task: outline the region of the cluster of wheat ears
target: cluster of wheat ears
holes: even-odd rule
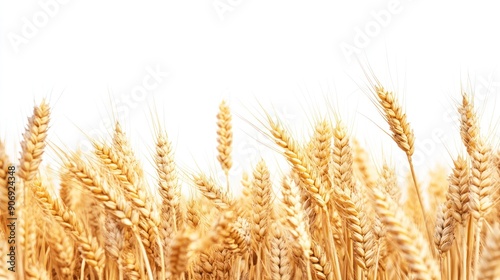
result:
[[[93,151],[88,153],[60,151],[60,167],[56,178],[41,167],[49,127],[50,107],[44,102],[35,107],[22,140],[20,162],[12,163],[6,155],[4,144],[0,144],[0,279],[321,279],[500,279],[500,222],[499,185],[500,155],[480,132],[479,124],[471,96],[463,92],[457,113],[460,117],[460,135],[465,148],[463,154],[457,156],[450,175],[441,169],[430,173],[430,183],[425,193],[415,174],[412,161],[415,137],[403,109],[394,94],[378,84],[372,87],[374,100],[389,126],[393,140],[407,157],[411,173],[405,184],[398,180],[393,167],[385,163],[375,169],[367,153],[338,119],[333,123],[326,117],[316,122],[309,142],[299,144],[280,121],[266,113],[265,130],[291,167],[281,175],[279,187],[271,182],[269,169],[264,160],[259,161],[251,172],[241,174],[241,194],[236,195],[228,179],[232,166],[232,118],[229,106],[223,100],[217,115],[217,159],[229,182],[220,184],[206,173],[190,174],[188,179],[181,180],[170,141],[162,129],[157,129],[154,156],[156,175],[154,186],[148,185],[144,171],[125,134],[117,122],[110,141],[93,140]],[[16,166],[16,272],[8,270],[8,245],[7,174],[11,165]],[[191,198],[182,194],[181,185],[197,189]],[[422,204],[423,197],[429,197],[429,204]],[[401,199],[402,190],[407,193],[407,200]]]

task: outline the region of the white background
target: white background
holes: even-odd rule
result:
[[[233,180],[237,180],[243,168],[247,170],[262,156],[273,166],[279,157],[275,147],[259,130],[264,130],[264,110],[282,119],[298,139],[303,140],[311,133],[310,123],[326,114],[334,120],[338,115],[375,158],[374,162],[379,168],[382,156],[388,159],[404,173],[404,158],[385,132],[389,129],[370,100],[371,94],[363,70],[371,68],[388,89],[397,91],[417,136],[416,165],[421,173],[439,164],[449,166],[452,158],[463,151],[458,136],[455,109],[462,88],[475,91],[477,108],[482,118],[483,134],[496,145],[498,114],[494,110],[499,101],[500,78],[497,69],[500,57],[500,10],[494,1],[387,1],[266,1],[246,0],[166,1],[119,1],[69,0],[11,1],[1,0],[0,7],[0,135],[5,141],[10,155],[17,159],[21,134],[34,105],[46,97],[53,108],[49,142],[65,149],[87,146],[87,136],[102,138],[109,134],[103,125],[115,117],[120,119],[149,172],[153,147],[153,122],[160,118],[175,146],[177,160],[183,172],[205,171],[220,177],[216,160],[215,116],[221,99],[228,99],[234,114],[235,139]],[[161,77],[151,90],[139,91],[152,70],[169,73],[168,77]],[[56,156],[49,152],[45,160],[58,162]],[[347,49],[361,55],[359,61]]]

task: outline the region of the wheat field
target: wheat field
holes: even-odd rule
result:
[[[406,157],[410,173],[403,183],[387,160],[374,166],[369,153],[351,133],[352,129],[339,119],[333,121],[326,117],[319,120],[310,129],[312,137],[303,143],[293,138],[282,121],[267,113],[261,128],[288,163],[281,171],[279,185],[272,182],[268,163],[263,158],[252,169],[239,174],[241,193],[237,193],[229,178],[233,165],[232,155],[233,139],[232,112],[227,103],[222,100],[216,117],[217,161],[227,180],[221,183],[208,173],[196,172],[182,177],[176,164],[174,146],[163,128],[157,128],[155,143],[151,143],[156,174],[152,186],[120,123],[116,123],[111,139],[103,140],[92,139],[93,151],[86,153],[61,149],[47,144],[51,109],[44,100],[34,107],[21,142],[21,156],[17,159],[8,158],[4,142],[0,142],[0,279],[356,279],[500,279],[500,152],[481,130],[472,94],[461,93],[456,114],[460,117],[459,134],[463,143],[463,153],[454,155],[452,171],[433,170],[427,179],[431,182],[425,192],[414,170],[413,157],[416,139],[410,123],[412,116],[407,116],[395,93],[377,83],[371,90],[374,103],[387,123],[380,126],[388,130],[393,141]],[[60,156],[57,174],[50,174],[42,163],[45,151],[51,148]],[[197,190],[189,197],[180,190],[183,184]],[[428,205],[422,202],[426,196],[429,200]]]

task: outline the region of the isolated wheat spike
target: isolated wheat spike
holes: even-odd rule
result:
[[[217,148],[218,152],[217,158],[223,170],[227,176],[229,171],[232,166],[232,159],[231,155],[233,134],[232,129],[232,117],[230,109],[226,102],[222,101],[219,107],[219,112],[217,115],[217,124],[218,128],[217,131],[218,139],[217,137],[218,144]]]

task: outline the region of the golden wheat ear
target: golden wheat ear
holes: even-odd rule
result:
[[[271,233],[270,244],[270,255],[269,259],[270,269],[270,273],[271,279],[292,279],[291,277],[293,270],[293,264],[292,264],[290,251],[287,243],[286,238],[279,224],[274,224],[270,232]]]
[[[195,240],[196,236],[197,235],[189,232],[181,231],[176,234],[171,243],[168,258],[168,266],[170,270],[169,272],[172,278],[170,279],[180,279],[181,275],[186,274],[187,270],[189,259],[192,253],[191,245]]]
[[[476,148],[479,135],[479,126],[473,102],[470,96],[466,93],[462,93],[462,102],[458,109],[460,117],[460,135],[463,143],[467,150],[468,154],[472,156],[473,152]]]
[[[174,236],[177,231],[184,227],[184,218],[180,208],[181,198],[180,185],[178,179],[177,171],[174,159],[173,151],[170,143],[167,138],[166,133],[159,133],[156,138],[156,146],[155,161],[158,178],[158,190],[161,197],[161,205],[160,209],[161,223],[160,231],[161,237],[164,242],[164,250],[166,251],[168,248],[167,244]]]
[[[435,261],[430,254],[428,246],[420,232],[408,223],[408,219],[394,201],[388,195],[376,187],[373,191],[373,197],[375,204],[375,209],[385,227],[389,239],[393,244],[393,248],[399,251],[406,264],[412,272],[414,279],[440,279],[439,270]]]
[[[415,139],[414,134],[403,110],[395,96],[392,92],[386,90],[381,86],[379,85],[374,87],[380,107],[392,133],[392,138],[400,148],[402,150],[410,157],[414,154],[414,143]]]
[[[38,168],[42,160],[42,156],[46,145],[46,139],[49,126],[50,114],[50,108],[44,99],[40,105],[34,107],[33,114],[29,119],[29,123],[23,136],[23,140],[21,144],[22,149],[20,161],[20,168],[18,176],[26,182],[33,180],[37,173]]]
[[[219,210],[226,210],[232,207],[233,201],[228,197],[226,193],[222,191],[220,187],[216,185],[215,181],[211,178],[209,178],[203,174],[193,176],[193,178],[195,183],[200,191],[208,200],[212,201]]]
[[[74,212],[68,209],[59,199],[55,199],[50,195],[45,187],[38,180],[33,183],[35,189],[34,192],[36,200],[45,212],[57,222],[74,240],[78,244],[78,248],[83,259],[85,259],[86,263],[94,269],[100,279],[102,279],[104,271],[106,259],[105,258],[104,249],[100,247],[95,237],[85,229],[83,222],[76,216]]]
[[[390,130],[392,133],[392,138],[398,146],[407,156],[415,190],[418,200],[420,209],[426,229],[428,242],[432,245],[432,235],[429,226],[425,221],[427,216],[424,206],[421,192],[417,181],[412,159],[415,147],[414,146],[415,138],[413,130],[409,123],[401,105],[400,105],[393,92],[387,90],[379,84],[375,85],[374,89],[380,110],[389,126]]]
[[[353,142],[354,150],[354,165],[360,179],[366,186],[370,188],[375,186],[376,182],[374,178],[374,172],[373,168],[370,163],[370,159],[369,155],[363,146],[359,142],[356,138]]]
[[[308,262],[311,254],[311,237],[308,229],[308,225],[304,210],[303,211],[300,195],[300,190],[296,183],[292,179],[285,177],[282,182],[282,186],[283,206],[286,228],[291,236],[291,242],[292,252],[297,262],[301,260]]]
[[[485,242],[483,252],[483,256],[480,265],[478,275],[478,279],[484,279],[491,280],[498,279],[500,272],[500,225],[497,221],[495,224],[491,226],[491,230],[487,234]]]
[[[351,146],[350,142],[350,138],[348,134],[347,129],[343,123],[339,121],[336,126],[333,133],[334,145],[333,144],[332,162],[334,182],[334,187],[339,187],[343,190],[350,189],[348,190],[353,191],[355,184],[354,176],[353,171],[353,155]]]
[[[281,123],[274,121],[269,115],[268,117],[270,133],[271,133],[276,144],[281,147],[286,158],[293,168],[294,172],[299,175],[300,180],[307,191],[317,205],[325,212],[327,212],[327,197],[320,193],[321,183],[321,179],[318,175],[318,171],[312,165],[305,152],[300,148],[298,144],[283,127]]]
[[[217,115],[217,140],[218,144],[217,146],[218,154],[217,158],[226,176],[226,179],[229,180],[228,175],[230,170],[232,166],[232,155],[231,157],[232,149],[233,134],[232,127],[232,117],[231,113],[230,108],[227,103],[223,100],[219,106],[219,111]],[[229,182],[227,182],[227,190],[225,191],[229,192]]]

